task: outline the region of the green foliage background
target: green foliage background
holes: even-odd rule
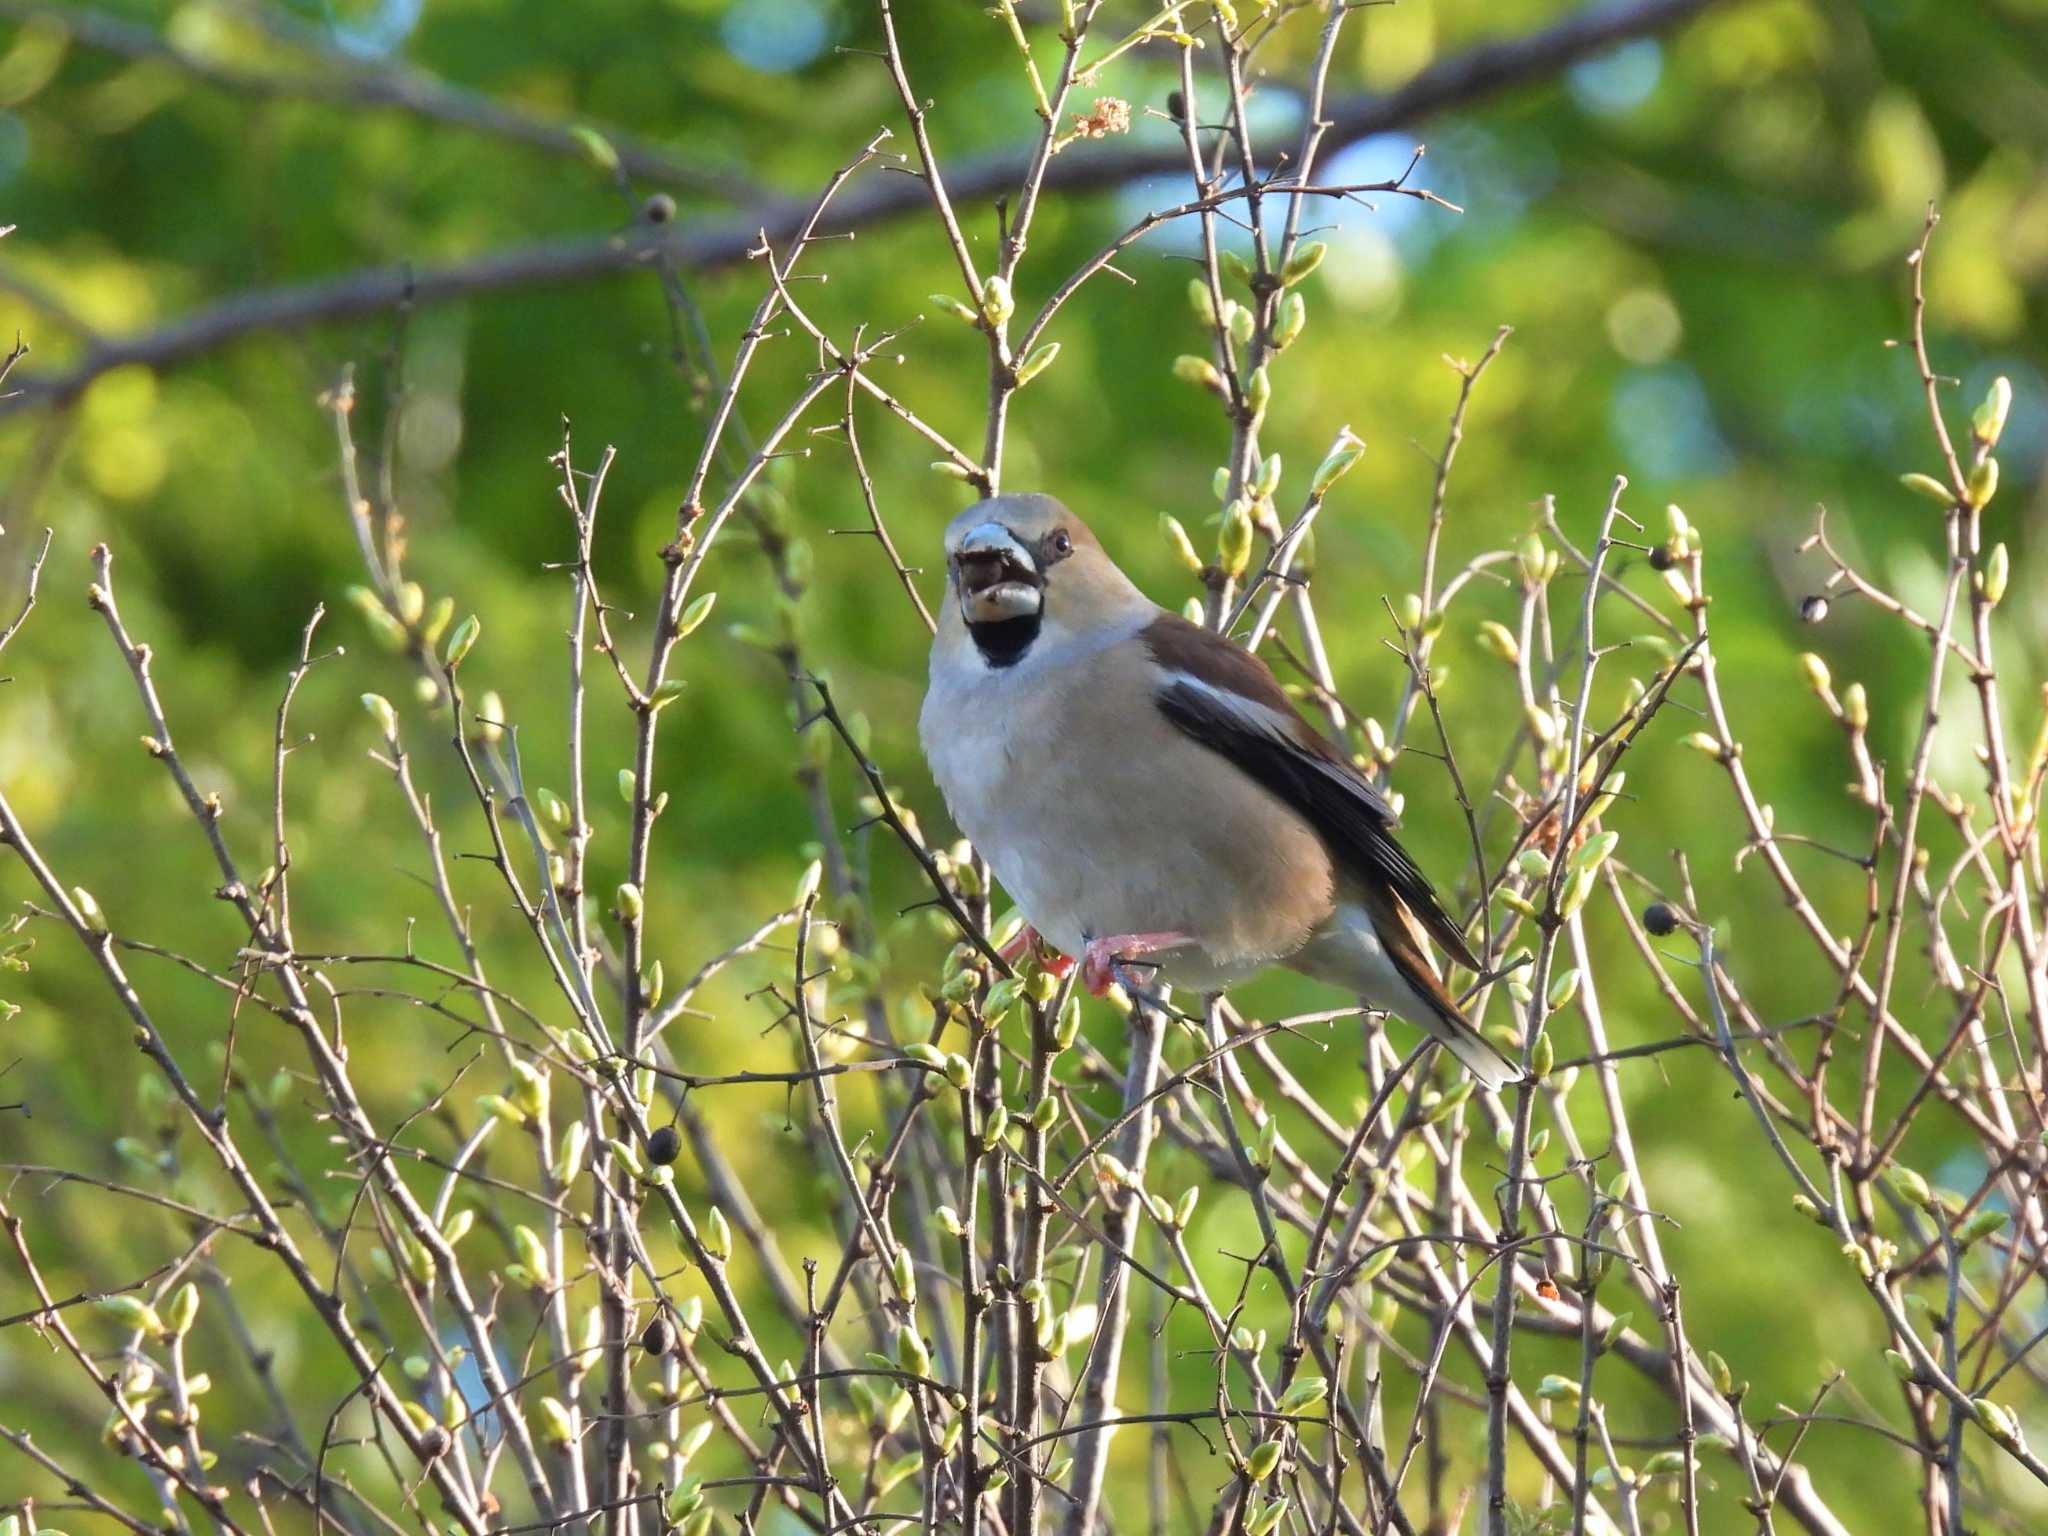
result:
[[[1476,395],[1451,495],[1450,561],[1521,536],[1546,493],[1584,539],[1617,471],[1653,530],[1672,501],[1705,533],[1720,657],[1750,765],[1785,826],[1854,845],[1867,839],[1835,727],[1799,688],[1793,654],[1811,647],[1876,698],[1875,746],[1902,760],[1924,648],[1849,601],[1815,631],[1797,620],[1816,568],[1794,552],[1820,502],[1864,567],[1925,607],[1939,562],[1937,519],[1895,482],[1933,457],[1903,335],[1903,265],[1930,198],[1945,211],[1928,278],[1936,359],[1972,403],[1999,372],[2017,386],[1993,531],[2016,555],[2005,622],[2016,735],[2031,736],[2048,647],[2040,551],[2048,428],[2048,8],[2038,0],[1744,0],[1575,70],[1346,153],[1346,174],[1389,175],[1424,141],[1418,179],[1466,211],[1387,202],[1338,216],[1303,340],[1281,360],[1268,441],[1290,465],[1282,507],[1342,424],[1372,445],[1319,524],[1316,591],[1340,678],[1363,713],[1387,715],[1400,683],[1382,598],[1413,589],[1433,466],[1457,383],[1443,355],[1475,357],[1502,323],[1516,332]],[[227,966],[239,937],[202,847],[145,752],[127,674],[82,599],[90,547],[108,541],[130,629],[152,643],[180,746],[227,802],[237,851],[262,868],[276,695],[314,605],[348,655],[317,668],[295,707],[291,834],[300,947],[375,950],[446,948],[358,694],[398,698],[455,849],[480,849],[484,831],[399,658],[383,655],[341,595],[359,576],[319,394],[356,363],[366,449],[382,434],[395,326],[384,317],[284,336],[260,331],[163,372],[111,371],[62,412],[18,410],[1,424],[0,592],[14,593],[41,525],[55,529],[40,611],[7,656],[0,696],[0,782],[66,876],[93,888],[118,930]],[[245,95],[69,37],[47,17],[0,31],[0,323],[35,348],[16,382],[242,290],[626,227],[635,213],[596,167],[388,109]],[[420,308],[403,327],[407,404],[392,472],[413,537],[409,574],[485,620],[468,681],[502,693],[538,782],[560,782],[567,558],[571,534],[547,460],[571,421],[579,464],[618,448],[602,511],[600,569],[616,605],[645,607],[703,424],[691,368],[676,367],[663,292],[645,271]],[[621,129],[780,194],[802,196],[898,115],[866,7],[845,0],[436,0],[423,6],[293,3],[299,19],[388,36],[399,59],[539,116]],[[1804,1223],[1714,1064],[1681,1052],[1627,1074],[1647,1176],[1679,1225],[1669,1239],[1694,1330],[1756,1384],[1752,1404],[1805,1401],[1836,1363],[1852,1363],[1852,1411],[1897,1420],[1878,1329],[1826,1236]],[[1189,595],[1154,522],[1170,510],[1204,538],[1225,431],[1211,401],[1170,377],[1173,356],[1203,349],[1172,235],[1152,236],[1058,319],[1059,362],[1019,396],[1005,481],[1061,494],[1162,601]],[[736,531],[706,571],[719,608],[680,655],[690,691],[663,723],[663,818],[649,897],[670,975],[684,974],[784,902],[815,836],[794,776],[788,688],[775,663],[724,626],[775,622],[766,565]],[[947,825],[915,749],[925,637],[871,539],[843,451],[823,436],[775,471],[776,503],[813,567],[800,615],[805,654],[873,724],[875,752],[935,833]],[[133,1178],[112,1139],[155,1134],[124,1022],[67,942],[45,929],[27,975],[1,976],[1,1092],[0,1157]],[[1689,724],[1674,710],[1631,770],[1623,853],[1657,880],[1683,845],[1758,1009],[1782,1023],[1825,1005],[1829,986],[1759,872],[1733,874],[1734,816],[1715,765],[1676,746]],[[970,451],[979,441],[986,354],[926,297],[959,287],[935,225],[911,216],[821,248],[802,300],[834,332],[908,325],[890,387]],[[944,163],[1023,144],[1035,126],[1015,54],[979,6],[906,3],[906,53]],[[1546,26],[1570,8],[1543,0],[1403,0],[1353,18],[1332,89],[1384,90],[1469,45]],[[837,1254],[824,1194],[774,1092],[706,1102],[790,1259]],[[166,1225],[31,1176],[16,1185],[60,1293],[128,1279],[173,1251]],[[474,1050],[418,1010],[363,1001],[350,1014],[354,1066],[388,1119]],[[1822,1492],[1859,1531],[1897,1529],[1916,1487],[1911,1464],[1857,1429],[1820,1425],[1804,1447]],[[862,431],[885,516],[914,564],[967,493],[928,470],[929,446],[865,407]],[[1025,310],[1139,212],[1184,190],[1165,183],[1048,201],[1019,288]],[[707,1071],[787,1064],[759,987],[779,955],[721,980],[679,1050]],[[1508,611],[1482,596],[1441,648],[1452,737],[1484,773],[1513,725],[1471,624]],[[19,1328],[0,1335],[0,1401],[35,1387],[39,1440],[89,1457],[102,1411]],[[208,58],[264,68],[295,57],[222,5],[107,4]],[[229,1021],[225,996],[168,968],[142,971],[158,1014],[199,1071]],[[345,1385],[282,1289],[242,1297],[310,1403]],[[1396,772],[1423,864],[1453,881],[1464,847],[1433,764],[1413,755]],[[1615,925],[1603,918],[1610,1022],[1623,1045],[1674,1032]],[[1133,102],[1140,142],[1166,142],[1171,59],[1139,51],[1106,71],[1100,89]],[[727,357],[763,281],[746,265],[683,278]],[[756,425],[778,413],[816,357],[797,337],[767,348],[745,396]],[[933,974],[945,940],[916,917],[890,930],[885,974],[901,993]],[[1284,130],[1315,27],[1270,49],[1261,108]],[[520,954],[517,924],[478,866],[467,887],[499,955]],[[244,1012],[238,1045],[255,1073],[288,1058],[266,1019]],[[594,783],[626,761],[623,711],[594,722]],[[870,848],[884,903],[916,895],[906,860],[883,841]],[[1218,1195],[1197,1249],[1240,1249],[1241,1203]],[[594,890],[617,881],[624,836],[614,813],[594,844]],[[705,194],[678,193],[683,230],[746,217]],[[322,1126],[301,1116],[286,1133],[308,1166],[332,1166]],[[1933,1171],[1952,1153],[1934,1120],[1908,1160]],[[1311,1006],[1321,994],[1271,981],[1250,1003]],[[1205,1507],[1213,1472],[1190,1437],[1186,1483]],[[961,209],[978,251],[993,247],[992,207]],[[0,1315],[26,1306],[16,1272],[0,1262]],[[842,820],[857,817],[843,761],[832,770]],[[31,891],[10,860],[0,890],[10,909]],[[1847,875],[1820,865],[1818,888],[1854,897]],[[1089,1028],[1120,1059],[1110,1015]]]

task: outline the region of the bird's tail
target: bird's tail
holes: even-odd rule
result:
[[[1429,958],[1423,927],[1409,908],[1389,891],[1367,890],[1364,901],[1385,956],[1410,993],[1416,1006],[1395,1009],[1433,1035],[1488,1090],[1495,1091],[1524,1079],[1523,1069],[1490,1043],[1470,1021]]]
[[[1525,1076],[1520,1065],[1511,1061],[1479,1032],[1471,1023],[1460,1016],[1455,1021],[1444,1019],[1433,1020],[1430,1032],[1487,1090],[1496,1091],[1520,1081]]]

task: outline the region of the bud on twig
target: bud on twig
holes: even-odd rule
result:
[[[1247,406],[1255,417],[1263,414],[1269,405],[1271,397],[1271,383],[1268,368],[1262,365],[1252,373],[1245,386],[1245,397]]]
[[[183,1338],[189,1332],[195,1321],[200,1307],[200,1294],[194,1282],[188,1280],[173,1294],[166,1313],[167,1332],[172,1336]]]
[[[1255,1168],[1265,1170],[1271,1168],[1277,1137],[1277,1119],[1269,1114],[1260,1124],[1256,1135],[1248,1151],[1249,1159]]]
[[[1900,476],[1900,483],[1908,489],[1946,508],[1954,506],[1955,498],[1950,488],[1934,477],[1918,472],[1910,472]]]
[[[931,1362],[928,1349],[914,1326],[906,1323],[899,1328],[896,1340],[895,1356],[898,1366],[905,1372],[922,1378],[929,1374]]]
[[[1028,383],[1047,368],[1057,357],[1061,344],[1057,342],[1048,342],[1034,349],[1015,369],[1016,383],[1020,387]]]
[[[991,327],[998,328],[1004,325],[1014,312],[1015,304],[1011,288],[1007,280],[998,275],[991,275],[982,281],[981,314]]]
[[[1929,1208],[1933,1200],[1932,1192],[1924,1177],[1915,1170],[1903,1164],[1894,1164],[1883,1171],[1883,1178],[1901,1198],[1909,1204],[1923,1209]]]
[[[998,1103],[988,1112],[981,1130],[980,1141],[983,1150],[992,1150],[1003,1136],[1009,1124],[1009,1113],[1006,1105]]]
[[[1995,378],[1984,400],[1972,416],[1972,434],[1974,442],[1982,449],[1987,451],[1996,446],[2002,434],[2011,405],[2013,393],[2010,380],[2003,376]]]
[[[1283,268],[1280,275],[1283,286],[1291,287],[1303,281],[1319,267],[1327,254],[1328,246],[1322,241],[1312,241],[1301,244]]]
[[[1272,342],[1276,350],[1283,350],[1299,338],[1305,326],[1305,298],[1298,292],[1289,292],[1281,301],[1272,334]]]
[[[2007,1224],[2007,1214],[2001,1211],[1985,1209],[1977,1212],[1956,1228],[1956,1237],[1959,1244],[1966,1247],[2002,1229]]]
[[[1072,1047],[1078,1035],[1080,1020],[1080,1002],[1078,996],[1071,996],[1061,1011],[1054,1030],[1054,1042],[1057,1048],[1063,1051]]]
[[[573,1120],[566,1129],[552,1174],[557,1185],[566,1187],[574,1182],[580,1172],[588,1142],[588,1132],[583,1120]]]
[[[1170,514],[1162,513],[1159,519],[1159,526],[1180,562],[1190,573],[1199,574],[1204,566],[1183,524]]]
[[[718,1206],[710,1206],[700,1236],[700,1241],[706,1253],[714,1260],[722,1262],[730,1258],[732,1241],[730,1225]]]
[[[1200,386],[1220,395],[1225,391],[1222,376],[1214,364],[1207,359],[1190,354],[1183,354],[1175,359],[1173,366],[1174,375],[1184,382]]]
[[[1977,1397],[1971,1401],[1978,1422],[1986,1434],[1996,1443],[2009,1449],[2018,1450],[2024,1446],[2024,1438],[2018,1418],[2010,1410],[1986,1397]]]
[[[481,624],[476,615],[470,614],[458,625],[449,639],[444,656],[446,666],[451,669],[457,667],[469,653],[480,634]]]
[[[1478,636],[1481,646],[1500,659],[1512,665],[1519,663],[1521,652],[1517,637],[1502,624],[1493,620],[1485,620],[1479,627]]]
[[[96,1305],[104,1313],[123,1325],[153,1336],[160,1336],[165,1332],[164,1323],[153,1307],[136,1297],[125,1294],[116,1294],[98,1298]]]
[[[1995,545],[1988,558],[1981,576],[1981,588],[1986,604],[1994,608],[2002,599],[2008,585],[2010,559],[2006,544],[2002,542]]]
[[[1319,500],[1326,496],[1331,487],[1353,467],[1366,450],[1366,444],[1346,427],[1341,429],[1331,448],[1318,466],[1311,479],[1310,496],[1312,500]]]
[[[701,594],[689,602],[678,619],[676,625],[677,638],[684,638],[694,632],[710,614],[717,600],[717,593],[713,591]]]
[[[1322,1402],[1327,1395],[1327,1379],[1321,1376],[1306,1376],[1297,1380],[1280,1399],[1279,1410],[1284,1413],[1302,1413]]]
[[[1999,481],[1999,464],[1997,459],[1987,456],[1970,471],[1967,481],[1968,504],[1974,509],[1981,509],[1995,496]]]
[[[1867,729],[1869,718],[1867,695],[1864,686],[1859,682],[1851,682],[1843,692],[1841,698],[1843,718],[1853,731],[1860,733]]]
[[[538,1412],[543,1439],[546,1443],[559,1448],[569,1446],[575,1439],[575,1429],[571,1413],[560,1400],[552,1396],[545,1396],[539,1401]]]
[[[1240,578],[1248,567],[1255,532],[1248,505],[1241,497],[1224,509],[1218,536],[1218,566],[1232,581]]]
[[[92,893],[81,885],[72,889],[73,902],[86,929],[96,935],[108,935],[110,927],[100,907]]]

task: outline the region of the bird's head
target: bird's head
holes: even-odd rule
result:
[[[945,535],[949,605],[955,608],[967,636],[991,665],[1009,666],[1045,637],[1083,637],[1114,622],[1135,605],[1150,606],[1111,561],[1090,529],[1062,503],[1046,495],[1021,493],[1000,496],[981,502],[953,519]]]

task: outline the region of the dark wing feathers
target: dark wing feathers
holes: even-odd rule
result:
[[[1387,956],[1451,1029],[1469,1031],[1473,1028],[1428,956],[1424,930],[1411,905],[1384,886],[1364,885],[1361,897]]]
[[[1391,890],[1453,961],[1476,973],[1482,969],[1455,922],[1443,910],[1427,878],[1392,835],[1393,812],[1384,795],[1303,719],[1265,664],[1238,644],[1169,612],[1147,627],[1142,636],[1156,661],[1173,676],[1156,695],[1157,708],[1185,735],[1223,756],[1303,816],[1351,871]]]

